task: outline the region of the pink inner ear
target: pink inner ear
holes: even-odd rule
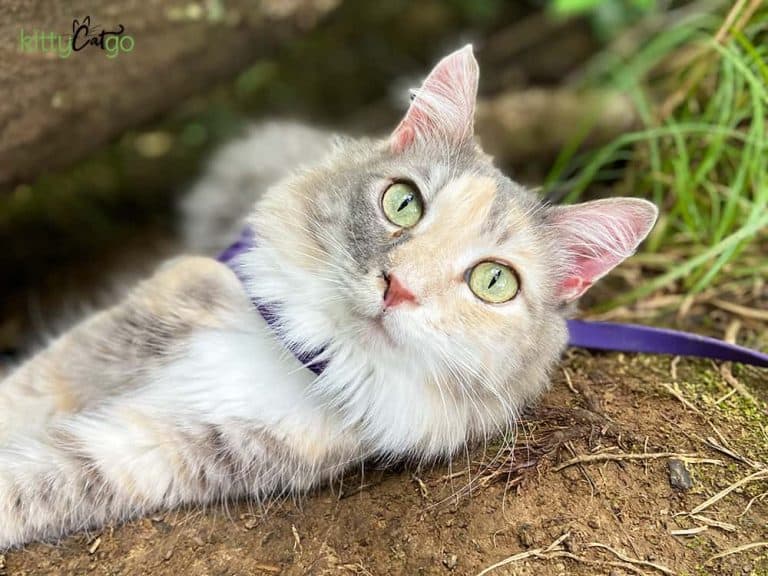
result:
[[[588,256],[575,256],[572,261],[569,275],[562,281],[560,290],[562,298],[569,301],[576,299],[585,293],[593,284],[593,283],[606,274],[623,260],[623,258],[614,259],[606,255],[599,256],[595,255]]]
[[[390,149],[395,153],[400,153],[411,145],[415,137],[415,131],[410,126],[404,125],[401,124],[391,136],[390,145]]]
[[[555,208],[553,220],[559,236],[569,255],[568,267],[560,282],[559,295],[565,301],[571,301],[581,296],[595,282],[632,254],[647,235],[656,220],[657,210],[653,204],[644,200],[625,198],[592,201],[579,205]]]
[[[391,136],[390,145],[393,152],[400,152],[409,146],[416,138],[427,138],[440,135],[454,141],[459,141],[472,135],[474,114],[478,80],[478,66],[472,52],[472,46],[468,45],[446,57],[437,64],[416,94],[406,115]]]

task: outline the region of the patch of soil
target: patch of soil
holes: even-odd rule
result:
[[[713,399],[729,392],[712,362],[683,360],[674,366],[679,392],[698,412],[676,399],[663,385],[673,382],[668,357],[599,355],[574,350],[568,354],[551,390],[521,423],[514,448],[501,444],[475,450],[429,470],[368,471],[295,502],[279,502],[262,511],[243,503],[209,509],[175,511],[92,534],[73,536],[57,546],[38,544],[4,555],[7,575],[80,574],[178,576],[247,574],[320,575],[475,575],[512,555],[529,555],[485,573],[502,575],[683,574],[747,575],[768,573],[768,548],[762,545],[712,561],[710,557],[742,545],[768,541],[766,481],[744,484],[693,518],[685,514],[729,485],[755,471],[756,461],[766,462],[765,414],[734,395],[717,405]],[[623,454],[689,453],[723,463],[686,463],[693,485],[688,491],[670,486],[669,457],[624,459]],[[765,373],[747,370],[737,372],[742,382],[765,401]],[[597,453],[620,459],[558,467],[575,457]],[[673,530],[697,529],[691,536],[672,535]],[[685,472],[677,464],[675,478]]]

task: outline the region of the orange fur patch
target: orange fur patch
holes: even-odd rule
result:
[[[429,225],[423,231],[419,231],[413,238],[391,253],[392,268],[396,269],[401,267],[408,270],[414,275],[420,271],[434,269],[442,259],[449,263],[451,257],[478,238],[490,212],[496,192],[496,186],[492,179],[487,178],[466,176],[449,184],[437,196],[433,205],[427,207],[429,214]],[[435,280],[435,285],[418,286],[421,296],[429,296],[445,283],[437,274],[430,274]],[[463,282],[463,276],[451,279],[457,282]]]
[[[75,413],[80,407],[80,402],[74,393],[70,382],[60,373],[55,364],[48,364],[48,369],[46,373],[45,382],[54,401],[56,412],[62,413]]]
[[[486,177],[465,176],[450,183],[437,195],[434,203],[427,207],[429,222],[425,228],[391,254],[392,270],[404,270],[404,277],[411,281],[420,278],[423,283],[411,286],[420,298],[438,299],[441,310],[442,324],[447,328],[459,321],[470,330],[505,321],[487,307],[480,307],[470,300],[443,295],[450,289],[464,282],[463,271],[458,272],[451,267],[456,255],[466,250],[467,246],[475,244],[486,226],[497,191],[496,181]],[[446,267],[442,273],[432,273],[442,265]],[[424,270],[431,270],[427,275]]]

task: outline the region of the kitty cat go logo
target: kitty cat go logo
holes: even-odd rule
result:
[[[99,48],[104,51],[107,58],[113,59],[124,53],[129,53],[134,49],[135,43],[134,39],[131,35],[125,34],[125,28],[121,23],[113,30],[100,29],[98,25],[92,24],[90,16],[86,16],[82,22],[75,18],[72,24],[72,34],[64,34],[34,30],[26,33],[23,27],[20,31],[19,42],[20,53],[56,53],[61,58],[68,58],[74,52],[79,52],[89,47]]]

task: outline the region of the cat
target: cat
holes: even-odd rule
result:
[[[432,461],[509,430],[518,412],[544,390],[567,342],[565,321],[577,300],[594,282],[635,251],[656,221],[657,208],[645,200],[626,198],[599,200],[572,206],[550,206],[502,174],[476,143],[473,126],[479,70],[470,45],[443,58],[427,77],[398,126],[386,139],[330,138],[322,132],[285,127],[299,142],[273,145],[280,124],[255,129],[223,151],[186,203],[188,236],[208,236],[197,248],[208,250],[236,231],[230,208],[266,189],[246,219],[257,240],[229,266],[207,256],[182,256],[162,264],[154,275],[138,284],[121,302],[82,321],[15,369],[0,384],[0,550],[133,518],[161,509],[241,498],[261,501],[325,484],[366,459]],[[296,359],[300,353],[317,354],[326,366],[318,376]],[[270,326],[254,304],[271,307],[278,325]],[[305,151],[313,162],[298,169]]]

